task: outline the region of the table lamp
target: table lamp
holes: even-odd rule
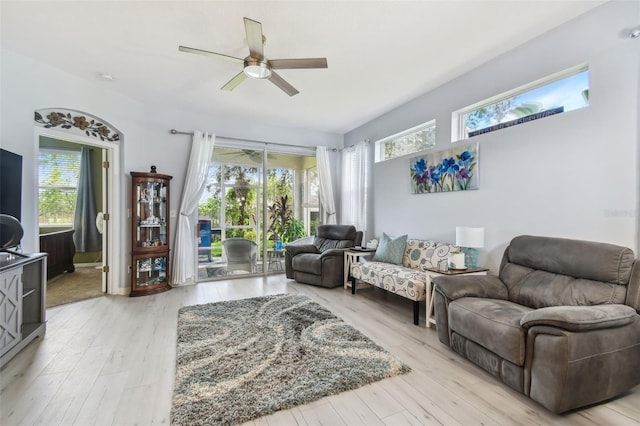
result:
[[[468,268],[477,268],[478,262],[478,252],[477,248],[481,248],[484,247],[484,228],[460,227],[456,227],[456,246],[460,247],[463,253],[465,253],[465,266]]]

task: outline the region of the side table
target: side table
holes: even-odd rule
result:
[[[426,268],[427,273],[426,282],[426,325],[429,329],[433,323],[434,326],[436,323],[434,312],[433,295],[434,287],[431,278],[438,276],[469,275],[486,275],[489,270],[488,268],[483,268],[480,267],[476,268],[472,268],[460,270],[441,270],[433,268]]]
[[[283,271],[282,263],[282,259],[284,259],[284,249],[268,249],[267,252],[268,267],[268,271]]]
[[[353,262],[357,262],[360,257],[368,255],[375,253],[376,249],[360,249],[351,248],[344,251],[344,289],[348,288],[350,285],[349,279],[350,273],[350,267]]]

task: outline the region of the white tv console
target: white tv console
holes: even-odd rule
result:
[[[46,329],[46,269],[47,253],[23,254],[15,254],[3,251],[0,255],[0,368],[4,365],[35,338],[44,336]]]

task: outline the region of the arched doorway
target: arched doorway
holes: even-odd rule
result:
[[[37,153],[43,147],[58,148],[62,151],[86,147],[96,156],[99,170],[94,172],[94,181],[99,180],[99,198],[96,208],[101,213],[89,221],[102,231],[99,252],[100,286],[103,292],[109,294],[125,294],[126,289],[118,287],[116,283],[123,282],[122,262],[118,261],[123,255],[120,247],[122,223],[121,216],[122,173],[120,173],[123,136],[117,129],[101,118],[79,111],[61,108],[38,109],[34,113],[34,136]],[[35,204],[37,221],[35,229],[41,229],[40,210],[41,200],[36,200]],[[60,268],[73,269],[73,265],[69,268],[64,265]],[[35,247],[40,246],[40,241],[37,241]],[[62,253],[62,258],[69,253]],[[41,190],[39,185],[37,193]]]

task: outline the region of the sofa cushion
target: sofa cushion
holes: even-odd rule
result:
[[[332,249],[337,249],[353,247],[355,241],[351,240],[340,240],[328,239],[321,237],[315,237],[314,240],[313,245],[316,246],[318,252],[321,252]]]
[[[524,366],[525,352],[526,332],[520,325],[521,318],[532,309],[505,300],[489,299],[473,297],[464,297],[451,302],[448,313],[449,329],[482,346],[506,360],[518,366]]]
[[[309,253],[302,253],[292,258],[292,264],[294,271],[300,271],[317,275],[320,275],[322,270],[321,254]]]
[[[458,250],[458,247],[445,242],[441,242],[426,240],[408,239],[406,245],[402,262],[403,266],[410,268],[426,271],[427,268],[437,268],[441,262],[446,262],[451,251]]]
[[[358,233],[354,225],[318,225],[316,232],[317,237],[330,240],[345,240],[356,241]]]
[[[505,252],[508,262],[527,267],[532,269],[600,282],[624,285],[628,283],[635,257],[633,251],[628,248],[605,243],[558,238],[542,237],[524,235],[513,238]]]
[[[391,263],[397,265],[402,265],[403,257],[406,246],[407,234],[393,239],[385,233],[383,233],[380,241],[372,261]]]
[[[361,280],[369,284],[376,286],[414,301],[420,301],[425,300],[426,292],[426,273],[417,270],[382,262],[370,261],[365,263],[356,262],[351,265],[351,275],[356,279]]]
[[[626,294],[626,287],[620,285],[569,276],[541,270],[536,270],[517,264],[509,263],[502,266],[500,277],[508,287],[510,301],[534,308],[539,308],[562,305],[569,306],[588,306],[611,303],[619,304],[624,302]]]

